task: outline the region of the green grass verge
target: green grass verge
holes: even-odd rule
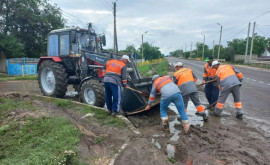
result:
[[[152,75],[148,72],[152,69],[153,65],[151,64],[147,64],[143,65],[140,65],[138,68],[140,72],[143,76],[148,77]]]
[[[101,109],[97,109],[92,107],[86,106],[82,108],[81,107],[79,111],[85,114],[92,113],[94,117],[95,118],[98,120],[96,121],[102,125],[110,125],[116,127],[121,127],[125,126],[125,124],[123,120],[119,118],[115,117],[113,117],[107,114],[107,112]]]
[[[66,108],[77,111],[80,113],[85,114],[91,113],[93,114],[93,118],[96,119],[97,122],[102,125],[110,125],[116,127],[121,127],[125,126],[125,124],[123,120],[119,118],[108,115],[106,111],[105,110],[92,107],[84,105],[79,105],[70,101],[71,100],[58,100],[60,99],[55,100],[54,98],[43,98],[47,101],[52,101],[59,107]]]
[[[56,117],[44,118],[37,118],[39,119],[28,118],[23,126],[15,123],[10,123],[9,126],[5,126],[4,131],[0,131],[0,144],[1,148],[0,153],[0,164],[10,164],[14,165],[21,164],[19,165],[28,164],[46,164],[50,165],[67,164],[78,164],[78,160],[76,156],[76,145],[79,141],[80,133],[71,122],[64,118],[60,117]]]
[[[163,59],[161,63],[159,63],[156,67],[156,73],[161,76],[163,76],[167,74],[168,68],[168,61],[165,59]]]
[[[12,111],[18,108],[20,108],[32,110],[36,110],[36,108],[33,104],[33,102],[29,99],[20,100],[19,98],[15,99],[6,98],[1,96],[0,97],[0,119],[3,118],[5,118],[7,115],[8,114],[4,112],[11,111]]]
[[[36,76],[8,76],[4,74],[1,74],[0,77],[0,81],[11,81],[26,80],[36,80],[39,78]]]

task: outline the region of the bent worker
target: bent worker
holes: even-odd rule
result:
[[[212,64],[212,68],[217,69],[216,74],[218,85],[220,92],[220,96],[219,94],[218,100],[214,113],[217,116],[221,116],[223,109],[224,104],[229,94],[232,93],[232,94],[234,98],[234,102],[236,110],[236,117],[240,119],[241,119],[243,115],[242,104],[240,100],[240,88],[243,77],[242,73],[238,70],[230,65],[222,65],[217,61],[213,61]]]
[[[145,110],[149,110],[153,101],[155,100],[155,96],[157,92],[161,93],[160,110],[160,114],[162,122],[164,128],[169,128],[167,109],[170,103],[174,103],[177,109],[180,116],[181,116],[182,124],[186,133],[188,133],[189,129],[188,117],[186,113],[185,113],[183,101],[181,93],[178,87],[173,83],[172,79],[168,76],[161,77],[158,75],[154,75],[152,78],[153,84],[149,99],[148,104]]]
[[[205,110],[199,99],[199,98],[195,82],[197,81],[197,79],[193,72],[190,68],[183,68],[183,63],[179,62],[174,65],[174,66],[177,71],[174,75],[173,78],[175,85],[176,83],[182,93],[183,98],[184,102],[185,110],[187,113],[187,109],[189,100],[190,98],[197,110],[196,114],[202,116],[204,120],[207,120],[208,118],[208,113],[205,113]]]
[[[106,66],[106,72],[103,80],[105,89],[105,98],[106,106],[108,114],[117,115],[119,115],[120,106],[122,94],[121,87],[125,87],[127,84],[127,80],[126,76],[127,68],[126,64],[130,61],[128,56],[127,55],[123,55],[121,59],[121,60],[112,59],[107,61]]]
[[[202,84],[206,84],[205,87],[204,92],[205,90],[205,95],[208,101],[209,105],[211,105],[211,109],[212,107],[214,108],[218,99],[219,91],[219,89],[216,81],[214,81],[212,80],[215,80],[216,69],[212,68],[213,57],[211,55],[210,57],[206,59],[207,63],[204,65],[204,69],[203,78]],[[214,82],[209,82],[208,81],[212,81]],[[207,82],[208,82],[209,83],[205,83]]]

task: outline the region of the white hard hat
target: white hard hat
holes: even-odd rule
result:
[[[221,64],[217,61],[213,61],[212,64],[211,68],[212,67],[215,65]]]
[[[122,58],[125,59],[126,59],[130,62],[129,56],[127,55],[123,55]]]
[[[159,77],[161,77],[157,74],[152,77],[152,81],[154,81]]]
[[[183,63],[182,62],[176,62],[178,63],[174,64],[174,67],[181,66],[179,67],[183,66]]]

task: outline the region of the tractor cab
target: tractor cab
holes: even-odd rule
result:
[[[88,29],[78,28],[70,28],[54,30],[49,33],[48,36],[47,52],[48,56],[62,56],[60,57],[69,56],[80,56],[83,50],[94,53],[101,53],[102,51],[102,46],[106,46],[106,39],[104,34],[97,35],[90,24]]]

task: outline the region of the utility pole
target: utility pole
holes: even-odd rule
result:
[[[143,62],[143,33],[142,35],[142,64]]]
[[[214,46],[215,42],[213,39],[213,45],[212,56],[214,59],[214,48],[215,50]]]
[[[116,24],[116,2],[113,2],[113,7],[114,21],[114,54],[118,54],[118,46],[117,39]]]
[[[143,55],[143,34],[145,34],[149,31],[145,31],[142,35],[142,64],[144,60]]]
[[[254,22],[253,31],[251,45],[250,52],[249,63],[251,63],[252,55],[253,48],[254,34],[255,30],[256,22]]]
[[[248,31],[247,35],[246,44],[245,57],[244,62],[245,64],[248,63],[247,58],[248,49],[249,37],[250,27],[251,23],[249,21],[248,27]]]
[[[187,45],[187,44],[185,44],[185,51],[186,53]]]
[[[204,38],[203,43],[203,48],[202,57],[202,61],[204,58],[204,51],[205,39],[205,35],[203,33]]]
[[[191,46],[190,57],[192,56],[192,45],[193,43],[191,41]]]
[[[217,24],[221,26],[220,35],[219,42],[218,55],[217,60],[219,60],[220,50],[221,44],[222,30],[222,25],[218,23]]]
[[[250,21],[248,24],[248,29],[247,40],[246,45],[245,58],[245,63],[244,61],[245,65],[248,61],[247,60],[248,44],[249,36],[250,25]]]

